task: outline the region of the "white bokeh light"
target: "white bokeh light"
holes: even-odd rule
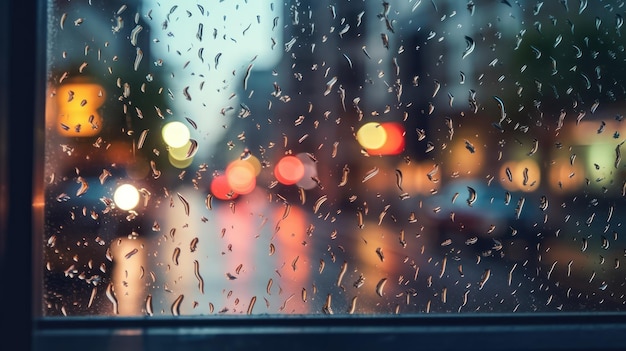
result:
[[[123,184],[118,187],[115,191],[113,198],[116,205],[119,209],[124,210],[131,210],[135,208],[138,204],[140,199],[140,194],[136,187],[130,184]]]
[[[162,129],[162,136],[165,143],[169,146],[175,148],[180,148],[184,146],[189,142],[190,138],[190,131],[186,125],[181,122],[175,121],[174,122],[170,122],[164,125]]]

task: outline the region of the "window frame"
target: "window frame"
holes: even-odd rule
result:
[[[41,172],[36,165],[43,153],[43,103],[45,96],[45,60],[46,0],[0,1],[0,48],[2,52],[0,59],[0,106],[3,152],[0,156],[1,180],[8,191],[1,200],[6,209],[6,221],[0,222],[0,276],[5,283],[0,291],[2,330],[23,349],[82,349],[87,345],[94,350],[110,349],[115,346],[134,346],[145,349],[204,349],[208,343],[216,347],[234,350],[271,346],[280,349],[318,350],[323,347],[344,348],[384,348],[416,346],[422,349],[445,350],[462,348],[472,350],[616,350],[626,348],[626,312],[604,313],[496,314],[447,314],[396,316],[251,316],[125,318],[87,317],[41,318],[41,275],[38,262],[41,257],[37,226],[41,224],[41,210],[34,197],[41,188]]]

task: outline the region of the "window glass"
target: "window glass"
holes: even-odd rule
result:
[[[157,316],[243,314],[376,314],[602,311],[625,310],[625,234],[622,224],[626,190],[626,161],[622,161],[626,86],[623,1],[533,1],[286,1],[189,1],[48,0],[47,81],[45,128],[44,198],[42,310],[43,316]]]

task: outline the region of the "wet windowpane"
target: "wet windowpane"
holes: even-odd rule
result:
[[[625,128],[626,74],[622,1],[545,1],[526,2],[500,1],[216,1],[196,3],[184,1],[83,1],[49,0],[45,136],[42,312],[43,316],[156,316],[242,314],[381,314],[624,311],[626,233],[622,224],[626,193]]]

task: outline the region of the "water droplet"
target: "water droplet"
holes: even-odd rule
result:
[[[327,96],[331,92],[334,85],[336,84],[337,80],[337,76],[333,76],[326,84],[326,89],[324,93],[324,96]],[[351,65],[351,60],[350,63]],[[349,58],[348,59],[349,61]]]
[[[331,304],[332,304],[332,298],[331,294],[328,294],[326,298],[324,306],[323,305],[322,312],[325,314],[330,314],[330,315],[334,314]]]
[[[201,294],[204,294],[204,281],[201,275],[200,276],[199,262],[198,260],[194,260],[194,273],[198,282],[198,287]]]
[[[601,248],[605,250],[609,250],[608,249],[610,245],[609,240],[604,236],[602,236],[601,239]]]
[[[383,297],[384,289],[384,287],[387,281],[387,278],[383,278],[377,283],[376,288],[376,293],[379,297]]]
[[[247,314],[250,315],[252,314],[257,298],[258,297],[254,296],[252,297],[247,310]]]
[[[198,237],[194,237],[190,243],[190,252],[195,252],[197,248],[197,245],[199,241]]]
[[[274,244],[270,243],[269,248],[269,255],[272,256],[275,252],[275,248]]]
[[[134,249],[127,253],[125,256],[126,259],[129,259],[139,251],[137,248],[134,248]]]
[[[337,280],[337,284],[335,284],[339,287],[341,287],[341,284],[344,276],[347,270],[347,261],[344,261],[340,269],[340,271]]]
[[[534,139],[533,141],[533,145],[531,149],[528,153],[527,156],[531,156],[535,154],[536,153],[538,149],[539,143],[538,139]]]
[[[434,80],[434,88],[432,96],[432,98],[436,97],[440,89],[441,85],[441,84],[438,80]]]
[[[148,294],[145,303],[145,307],[146,313],[148,316],[152,316],[154,315],[153,308],[153,303],[152,301],[153,299],[151,294]]]
[[[266,291],[268,295],[271,295],[271,289],[273,285],[273,280],[271,277],[268,281],[267,285],[266,286]]]
[[[190,206],[188,201],[179,193],[177,193],[177,195],[182,204],[183,204],[185,213],[188,217],[190,213]]]
[[[546,196],[541,196],[540,201],[540,209],[543,211],[547,210],[548,206],[548,200]]]
[[[381,37],[383,45],[386,49],[389,49],[389,39],[387,34],[383,33],[381,33]],[[369,55],[368,56],[369,58]]]
[[[176,300],[172,303],[171,308],[171,314],[174,316],[180,316],[180,307],[184,297],[183,293],[176,298]]]
[[[351,300],[349,307],[347,311],[348,314],[354,314],[354,313],[356,309],[356,305],[358,297],[359,296],[354,296]]]
[[[118,301],[115,295],[114,289],[113,287],[113,283],[111,283],[107,286],[105,294],[109,300],[112,304],[112,312],[115,316],[119,314],[119,310]]]
[[[92,289],[89,301],[87,307],[88,308],[90,308],[92,305],[95,298],[97,294],[97,288],[95,285]]]
[[[254,65],[250,63],[247,69],[243,80],[243,84],[244,90],[248,90],[248,81],[250,77],[252,69]]]
[[[447,256],[444,256],[442,260],[440,274],[439,273],[439,278],[442,278],[445,274],[447,263]]]
[[[515,263],[512,267],[510,271],[509,270],[508,279],[508,286],[511,286],[513,277],[513,273],[517,266],[517,263]]]
[[[558,262],[556,259],[552,264],[547,274],[547,279],[550,279],[551,276],[555,267]]]
[[[571,267],[573,263],[573,260],[571,260],[568,262],[567,269],[567,277],[570,277],[571,275]]]
[[[473,205],[477,199],[477,194],[474,188],[467,186],[467,188],[469,193],[467,201],[468,206],[472,207]]]
[[[462,55],[462,59],[466,58],[466,57],[474,51],[475,47],[475,42],[471,37],[467,36],[465,36],[466,47]]]
[[[529,177],[528,171],[529,172],[528,168],[525,167],[522,173],[523,173],[523,181],[522,183],[525,187],[528,183]]]
[[[319,210],[322,205],[328,198],[328,196],[326,195],[321,195],[316,201],[313,208],[315,214],[318,213]]]
[[[386,205],[382,212],[379,215],[379,220],[378,225],[380,226],[382,224],[383,220],[385,217],[387,213],[387,212],[391,205]]]
[[[81,184],[80,185],[79,189],[77,190],[76,195],[77,197],[81,196],[85,194],[89,188],[89,184],[88,183],[84,178],[79,176],[77,179],[77,183]]]
[[[178,266],[179,264],[179,255],[180,257],[181,249],[178,247],[176,247],[172,255],[172,260],[174,264]]]
[[[525,197],[521,197],[518,201],[515,211],[515,215],[516,219],[519,219],[521,215],[525,201]]]
[[[484,286],[487,282],[489,279],[491,275],[491,273],[490,269],[486,269],[483,274],[479,283],[479,290],[482,290]]]
[[[291,266],[294,272],[295,271],[297,270],[297,263],[299,258],[299,254],[298,257],[297,255],[293,261],[292,260]]]

